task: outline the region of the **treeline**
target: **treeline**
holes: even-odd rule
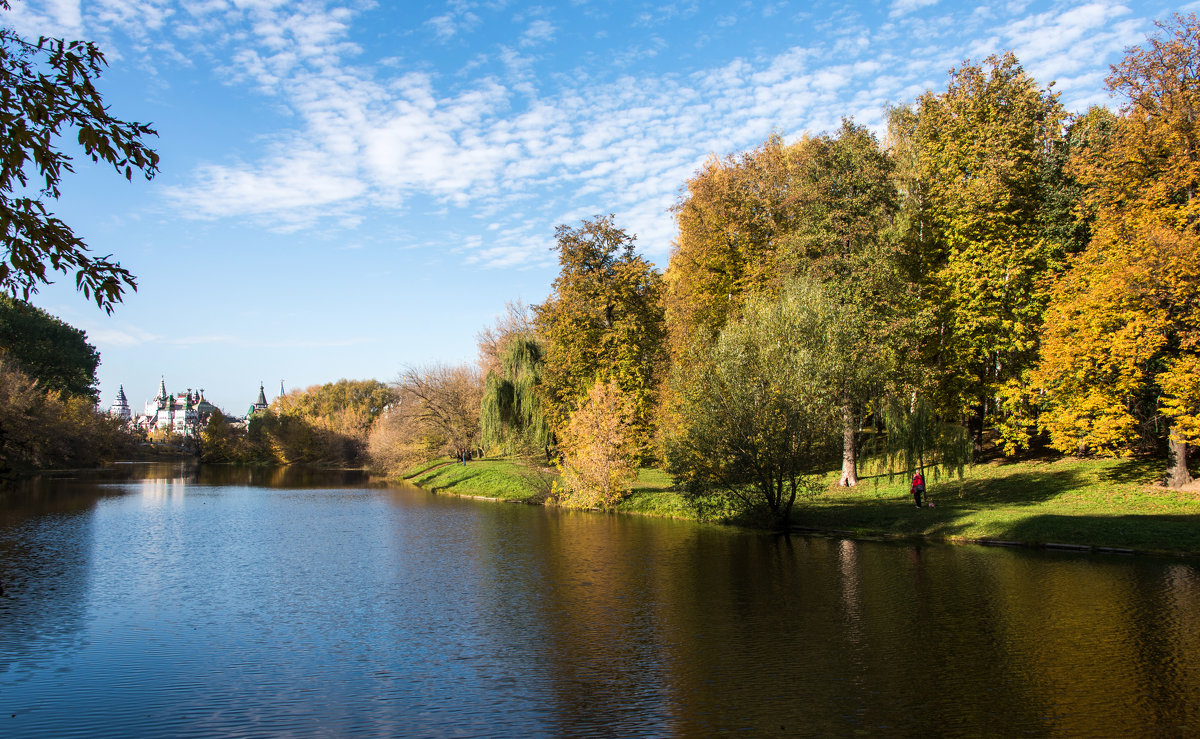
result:
[[[884,140],[849,119],[838,129],[789,143],[775,135],[751,151],[710,160],[689,180],[675,208],[679,236],[664,274],[636,253],[634,238],[606,216],[557,229],[560,272],[545,303],[520,306],[480,336],[482,379],[464,367],[458,405],[435,399],[424,385],[451,385],[445,374],[413,372],[401,382],[406,400],[372,450],[407,450],[391,462],[435,449],[480,445],[489,452],[559,461],[564,479],[563,501],[605,506],[627,493],[637,464],[660,463],[699,501],[718,499],[784,522],[812,476],[842,459],[842,485],[855,485],[863,452],[889,470],[953,469],[992,446],[1010,455],[1038,443],[1072,455],[1166,452],[1171,486],[1187,484],[1187,444],[1200,442],[1200,184],[1200,23],[1178,15],[1143,46],[1130,49],[1106,81],[1122,108],[1068,115],[1050,86],[1039,85],[1009,52],[951,70],[946,89],[889,110]],[[466,409],[476,390],[482,394],[476,438]]]
[[[110,459],[130,458],[139,440],[118,421],[96,412],[98,352],[88,343],[85,333],[23,301],[0,295],[0,479],[45,469],[87,467]]]
[[[366,450],[368,434],[372,426],[391,404],[393,395],[387,384],[374,380],[354,381],[344,380],[294,391],[275,399],[265,411],[250,413],[244,427],[235,427],[221,412],[215,412],[199,438],[199,456],[205,462],[253,464],[301,464],[317,466],[358,466],[367,464]]]

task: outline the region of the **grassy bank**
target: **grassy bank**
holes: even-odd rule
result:
[[[443,492],[459,495],[542,504],[549,497],[552,483],[559,478],[552,468],[532,468],[520,462],[506,459],[488,459],[459,464],[447,457],[418,465],[403,472],[404,479],[433,492]],[[680,495],[671,489],[672,481],[669,475],[657,469],[642,468],[631,494],[616,510],[626,513],[692,519],[696,517],[692,508]]]
[[[1036,545],[1051,543],[1118,548],[1149,552],[1200,554],[1200,491],[1170,491],[1155,484],[1162,472],[1162,460],[1093,460],[1063,459],[1048,461],[995,461],[970,468],[963,478],[929,480],[929,494],[936,507],[915,509],[908,494],[907,480],[866,476],[858,487],[848,490],[835,487],[836,475],[829,477],[830,485],[813,500],[797,505],[793,518],[796,528],[820,531],[849,532],[855,535],[909,537],[953,541],[988,540]],[[461,465],[444,458],[407,470],[405,478],[432,491],[534,503],[544,503],[555,475],[549,470],[533,470],[511,460],[483,460]],[[695,519],[695,511],[671,486],[671,478],[660,470],[642,469],[632,495],[617,508],[618,512]]]

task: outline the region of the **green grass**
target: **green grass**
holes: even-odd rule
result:
[[[1200,554],[1200,493],[1172,491],[1155,485],[1163,470],[1162,460],[1095,460],[1061,459],[1051,461],[991,462],[968,469],[963,478],[928,479],[928,494],[936,507],[915,509],[908,493],[908,481],[865,476],[859,486],[849,490],[836,487],[837,473],[830,473],[827,487],[813,500],[796,504],[792,522],[802,529],[853,533],[862,536],[911,537],[953,541],[996,540],[1030,544],[1058,543],[1134,549],[1139,551]],[[437,492],[544,503],[555,475],[552,471],[534,472],[516,460],[490,459],[458,465],[445,458],[413,467],[408,478],[411,482]],[[696,520],[696,510],[673,488],[670,476],[658,469],[642,468],[630,496],[615,509],[619,512]]]
[[[670,475],[661,470],[653,468],[639,468],[638,477],[629,496],[615,510],[626,513],[674,518],[696,519],[695,509],[678,493],[672,489],[673,481]]]
[[[822,530],[851,531],[860,534],[923,537],[952,540],[990,539],[1031,544],[1057,543],[1125,548],[1146,551],[1200,554],[1200,497],[1196,493],[1173,491],[1154,485],[1164,469],[1161,460],[1092,460],[1064,459],[1051,461],[993,462],[969,468],[963,479],[928,480],[928,494],[936,507],[916,509],[908,493],[908,480],[888,483],[886,478],[867,478],[853,491],[831,487],[807,505],[796,508],[793,519],[798,526]]]
[[[523,501],[540,502],[548,490],[548,482],[542,483],[544,475],[517,461],[498,459],[475,460],[463,465],[447,459],[419,466],[417,472],[405,476],[410,482],[435,492],[449,492],[454,494]]]

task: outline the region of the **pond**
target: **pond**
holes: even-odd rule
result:
[[[406,487],[373,487],[362,475],[128,465],[104,474],[33,481],[0,497],[0,734],[12,736],[695,736],[727,731],[756,736],[876,734],[1037,735],[1200,734],[1200,569],[1194,560],[769,535],[682,522],[457,499]]]

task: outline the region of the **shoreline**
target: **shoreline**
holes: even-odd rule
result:
[[[999,460],[971,467],[962,479],[933,478],[929,487],[938,507],[915,509],[908,500],[906,484],[885,481],[887,475],[864,475],[856,489],[836,488],[837,473],[830,473],[829,486],[813,500],[796,503],[789,532],[808,535],[841,536],[864,540],[917,541],[1100,554],[1200,557],[1200,496],[1194,491],[1172,491],[1153,484],[1160,471],[1157,459],[1061,459],[1028,461]],[[544,492],[550,488],[546,473],[540,473],[541,495],[530,484],[531,473],[512,460],[486,459],[459,465],[434,460],[389,479],[400,479],[430,492],[484,500],[546,505]],[[680,495],[672,490],[670,477],[658,470],[642,469],[631,496],[609,512],[731,525],[735,524],[702,521]]]

